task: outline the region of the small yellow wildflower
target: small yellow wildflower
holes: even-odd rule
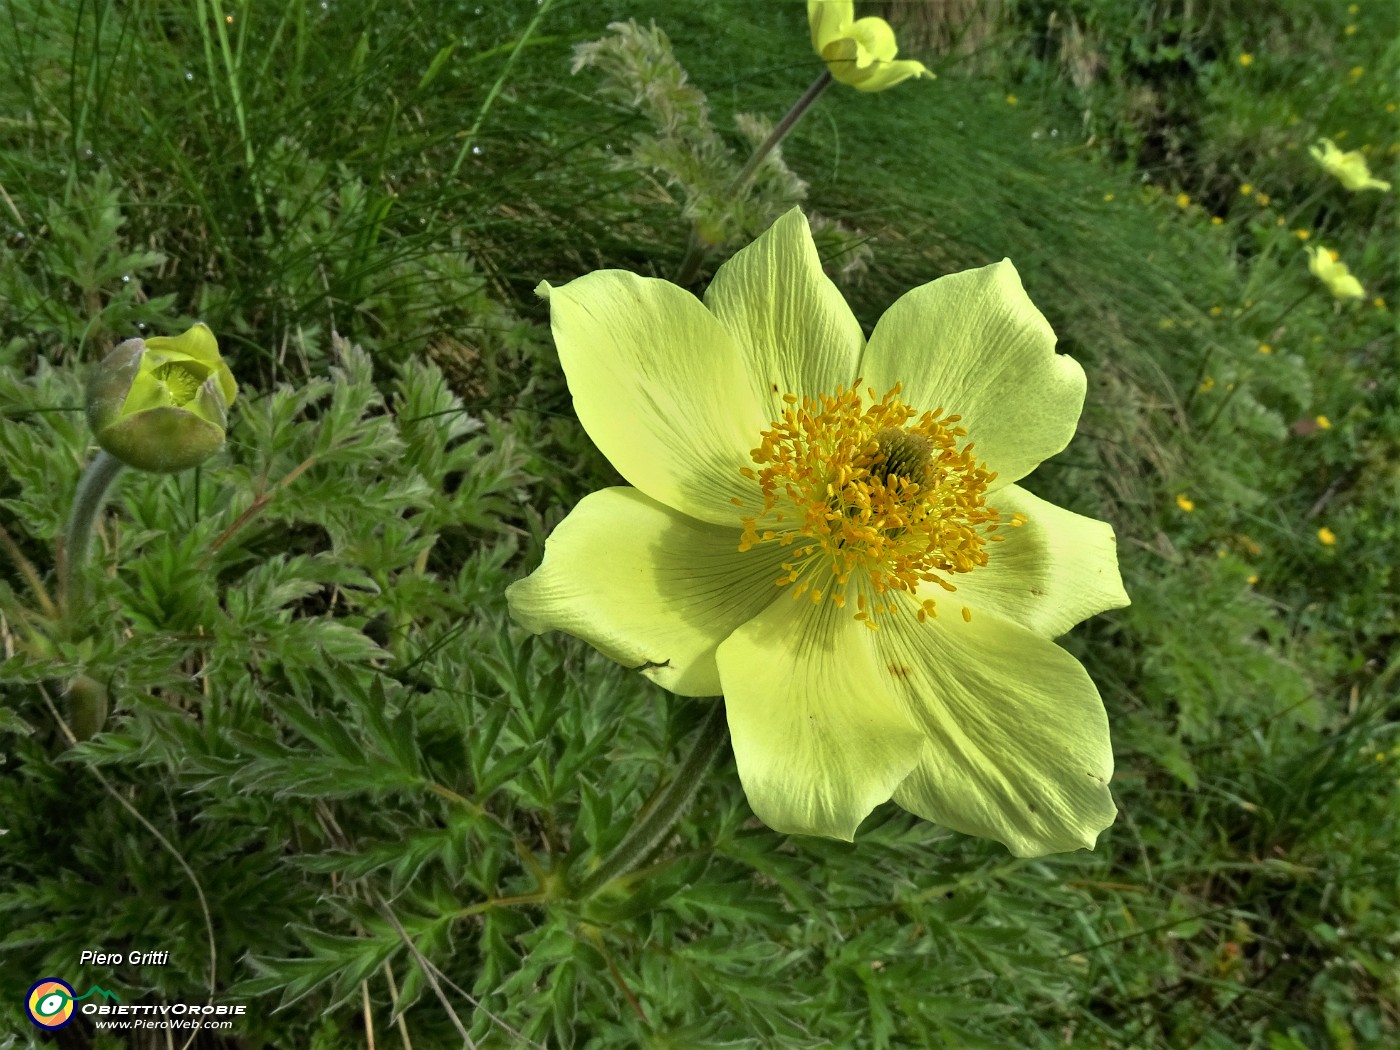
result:
[[[1388,113],[1394,113],[1399,108],[1395,102],[1386,103],[1385,110]]]
[[[934,74],[920,62],[909,60],[896,60],[897,44],[894,32],[886,20],[876,17],[855,18],[853,0],[807,0],[811,42],[835,80],[864,92],[883,91],[912,77],[934,78]]]
[[[1386,753],[1383,751],[1381,751],[1376,753],[1374,757],[1376,762],[1382,762],[1386,761],[1387,757]]]
[[[1251,65],[1254,61],[1252,53],[1245,52],[1238,55],[1238,61],[1241,66],[1247,67]]]
[[[1209,392],[1215,387],[1215,379],[1211,376],[1206,376],[1205,378],[1199,387],[1199,391],[1205,393]]]
[[[1348,5],[1348,13],[1353,14],[1357,14],[1359,11],[1359,5],[1355,4]]]
[[[1241,195],[1250,196],[1253,192],[1253,187],[1251,183],[1246,182],[1241,184],[1239,191]]]
[[[1209,312],[1212,317],[1220,317],[1224,311],[1221,305],[1215,305],[1210,308]]]
[[[1349,76],[1353,79],[1359,79],[1364,73],[1364,67],[1360,66],[1354,66],[1349,71]]]
[[[1106,202],[1112,202],[1116,196],[1113,193],[1106,193],[1102,199]]]
[[[1273,349],[1271,345],[1266,343],[1261,343],[1258,347],[1258,353],[1267,355],[1272,353]]]
[[[1317,531],[1317,538],[1323,544],[1329,546],[1335,545],[1336,541],[1336,535],[1328,528],[1324,526]]]
[[[1339,261],[1338,254],[1334,251],[1319,246],[1305,248],[1309,257],[1308,264],[1310,272],[1325,284],[1332,295],[1339,299],[1358,299],[1364,297],[1364,288],[1350,272],[1348,267]]]
[[[1175,201],[1178,207],[1184,209],[1188,208],[1191,203],[1191,199],[1188,194],[1181,192],[1176,196]]]
[[[1212,225],[1218,226],[1223,224],[1224,220],[1221,216],[1212,216],[1210,221]]]
[[[1259,578],[1257,574],[1251,574],[1247,579],[1247,584],[1254,585],[1258,583]]]
[[[1390,183],[1373,177],[1362,152],[1357,150],[1342,152],[1331,139],[1323,138],[1318,145],[1309,147],[1309,152],[1327,173],[1338,179],[1347,190],[1356,192],[1368,189],[1390,190]]]
[[[1280,215],[1276,219],[1276,226],[1279,227],[1286,225],[1286,221],[1284,217]]]
[[[1255,193],[1255,200],[1261,207],[1268,206],[1271,199],[1268,194],[1263,192]]]
[[[1008,94],[1006,97],[1006,103],[1013,106],[1018,104],[1019,98],[1014,94]]]
[[[1195,507],[1194,503],[1185,493],[1177,494],[1176,501],[1177,506],[1183,511],[1189,513],[1194,511]]]
[[[1315,418],[1316,425],[1321,429],[1331,429],[1332,425],[1329,418],[1325,415],[1320,415]]]
[[[1297,238],[1304,241],[1308,240],[1311,235],[1309,230],[1305,229],[1295,229],[1294,233]]]
[[[1357,26],[1353,24],[1350,24],[1345,27],[1345,35],[1354,35],[1357,31]]]
[[[1387,304],[1385,298],[1378,296],[1373,300],[1373,304],[1376,309],[1385,309]]]

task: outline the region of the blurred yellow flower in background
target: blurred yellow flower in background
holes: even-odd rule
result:
[[[853,0],[807,0],[812,43],[835,80],[865,92],[883,91],[911,77],[935,77],[921,62],[910,60],[895,60],[897,45],[893,30],[884,19],[876,17],[855,18]]]
[[[1317,145],[1309,147],[1309,151],[1327,173],[1336,177],[1348,191],[1357,192],[1368,189],[1388,190],[1392,187],[1389,182],[1374,178],[1371,174],[1363,154],[1359,150],[1341,151],[1332,139],[1325,138]]]
[[[1321,246],[1305,248],[1309,258],[1308,264],[1310,272],[1325,284],[1331,294],[1338,299],[1361,299],[1365,294],[1363,286],[1350,272],[1348,267],[1339,261],[1338,253]]]

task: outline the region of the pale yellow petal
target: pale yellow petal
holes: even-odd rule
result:
[[[705,294],[705,304],[726,326],[743,352],[758,401],[767,405],[768,420],[777,420],[787,406],[782,399],[784,394],[815,397],[853,381],[865,340],[858,322],[836,286],[824,273],[804,214],[795,207],[777,219],[767,231],[721,266]]]
[[[950,577],[958,590],[950,594],[932,586],[918,597],[935,599],[941,616],[958,616],[965,605],[977,614],[986,610],[1006,618],[1046,638],[1058,637],[1076,624],[1100,612],[1130,604],[1120,576],[1114,532],[1108,523],[1079,515],[1041,499],[1015,484],[1000,489],[990,501],[1007,523],[1018,512],[1026,517],[1021,527],[1002,526],[1003,541],[987,544],[988,564]]]
[[[842,34],[843,30],[850,25],[854,18],[854,7],[853,0],[808,0],[807,6],[812,43],[817,52],[821,53],[826,44]]]
[[[851,840],[859,824],[911,771],[925,751],[924,735],[890,694],[871,631],[828,601],[815,606],[804,597],[794,600],[785,595],[738,629],[719,647],[718,658],[734,752],[744,790],[755,813],[773,830]]]
[[[739,555],[739,530],[706,524],[676,513],[634,489],[617,486],[587,495],[548,537],[543,563],[535,572],[506,590],[512,616],[534,634],[555,629],[579,637],[612,659],[638,669],[663,687],[681,695],[712,696],[722,692],[715,654],[717,646],[779,596],[774,582],[786,549],[761,547]]]
[[[550,303],[552,332],[578,416],[589,436],[624,478],[650,497],[680,512],[716,524],[738,524],[734,498],[749,499],[754,490],[738,471],[749,466],[756,436],[770,421],[767,404],[758,402],[744,356],[729,331],[690,293],[670,283],[616,270],[601,270],[558,287],[540,286]]]
[[[881,392],[901,381],[903,401],[924,412],[939,408],[960,415],[977,458],[998,474],[989,492],[1027,476],[1039,463],[1061,451],[1074,436],[1087,385],[1082,368],[1072,358],[1054,353],[1055,334],[1026,294],[1013,264],[1003,262],[946,276],[906,293],[881,317],[869,341],[859,369],[867,385]]]
[[[970,622],[944,614],[921,625],[909,611],[886,619],[878,635],[890,682],[929,738],[927,756],[894,793],[895,802],[918,815],[964,833],[998,839],[1015,855],[1027,857],[1094,847],[1097,835],[1114,821],[1116,810],[1108,786],[1114,768],[1107,718],[1097,690],[1082,666],[1055,643],[988,612],[974,613]]]

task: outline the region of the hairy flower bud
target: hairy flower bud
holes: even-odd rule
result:
[[[220,355],[215,337],[206,325],[197,324],[180,336],[128,340],[120,344],[96,367],[87,387],[87,418],[100,446],[124,464],[146,471],[161,473],[179,472],[201,463],[223,446],[229,408],[236,396],[237,384]]]

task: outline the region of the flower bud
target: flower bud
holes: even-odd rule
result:
[[[200,463],[223,447],[229,407],[236,397],[237,384],[220,355],[215,337],[205,324],[197,324],[180,336],[128,340],[120,344],[98,365],[87,387],[87,418],[100,447],[123,463],[145,471],[164,473],[180,472]]]

